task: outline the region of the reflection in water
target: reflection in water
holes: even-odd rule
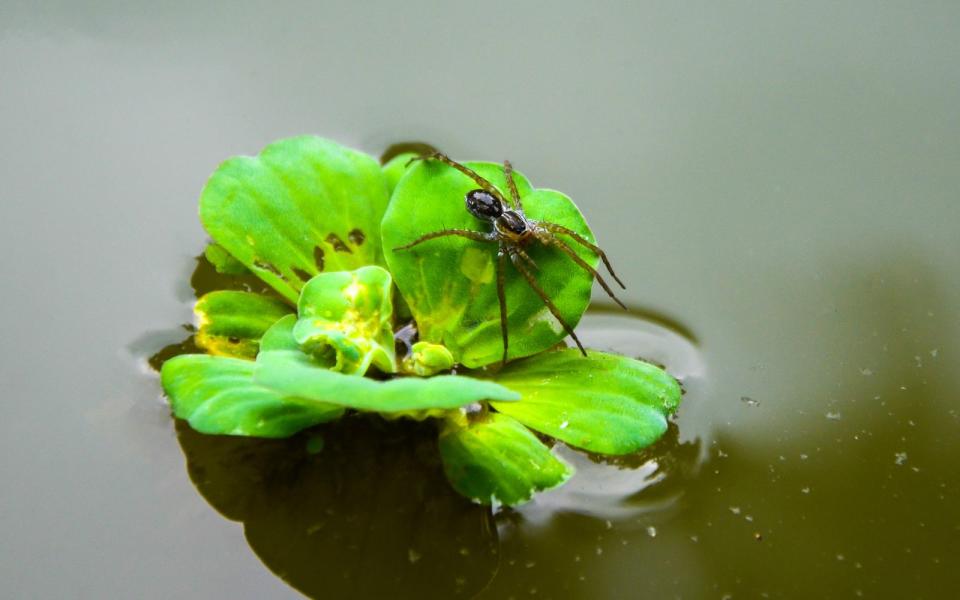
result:
[[[259,557],[275,573],[307,596],[345,598],[389,597],[399,590],[413,597],[469,597],[484,587],[498,568],[498,541],[490,509],[463,500],[447,483],[436,452],[436,433],[430,424],[385,422],[378,419],[351,417],[288,440],[267,440],[196,434],[184,421],[177,422],[178,438],[186,456],[189,475],[201,493],[220,513],[244,524],[246,538]],[[322,449],[315,453],[317,435],[322,435]]]
[[[432,422],[391,421],[357,415],[301,433],[284,441],[198,434],[182,421],[176,423],[177,436],[186,457],[189,476],[205,499],[224,516],[243,523],[247,541],[266,566],[292,586],[311,597],[377,597],[400,594],[405,597],[470,597],[484,590],[500,569],[500,538],[527,523],[538,526],[561,514],[577,514],[619,520],[673,508],[705,457],[701,440],[683,441],[673,422],[662,440],[639,454],[617,458],[584,454],[558,444],[555,450],[578,469],[576,476],[563,487],[539,495],[527,505],[497,512],[472,503],[455,493],[443,474],[436,443],[437,433]],[[643,358],[665,366],[684,383],[688,401],[703,379],[705,368],[701,355],[683,327],[669,327],[628,314],[599,310],[586,314],[577,332],[589,347]],[[190,282],[197,297],[215,289],[257,289],[258,281],[219,275],[201,255]],[[192,337],[168,345],[148,359],[150,366],[158,370],[164,361],[183,352],[197,352]],[[139,342],[142,347],[170,336],[152,335]]]

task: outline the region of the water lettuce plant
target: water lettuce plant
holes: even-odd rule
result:
[[[477,229],[478,223],[463,207],[464,194],[475,186],[464,174],[440,164],[409,161],[411,155],[401,155],[382,166],[370,156],[321,138],[306,135],[274,142],[255,157],[232,157],[210,177],[200,197],[200,219],[213,241],[204,254],[221,275],[259,277],[274,293],[220,290],[202,295],[195,307],[198,322],[195,343],[206,354],[184,354],[165,361],[160,377],[174,414],[200,433],[281,438],[354,412],[375,413],[385,418],[435,419],[439,451],[448,480],[459,493],[481,503],[521,504],[536,492],[558,486],[572,476],[572,469],[550,449],[556,441],[593,453],[616,455],[634,453],[659,439],[682,396],[679,384],[660,367],[631,358],[592,351],[585,357],[564,345],[565,331],[526,284],[513,277],[506,282],[510,342],[509,362],[501,367],[500,314],[494,278],[495,249],[465,238],[447,238],[400,253],[394,249],[426,232],[447,228]],[[593,277],[550,247],[532,247],[529,253],[538,266],[537,278],[567,322],[575,326],[588,306]],[[534,188],[522,174],[516,173],[517,189],[528,214],[562,224],[592,242],[593,235],[575,204],[560,192]],[[506,185],[500,164],[473,162],[466,164],[498,187]],[[596,267],[597,258],[580,248],[581,259]]]

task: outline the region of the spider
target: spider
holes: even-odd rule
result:
[[[586,351],[573,329],[565,320],[556,306],[547,295],[531,273],[539,268],[524,248],[533,241],[556,248],[565,254],[577,265],[591,274],[611,298],[622,308],[628,309],[615,295],[601,275],[577,254],[568,242],[558,236],[564,235],[593,252],[599,257],[614,280],[625,290],[624,285],[616,274],[603,250],[573,230],[558,224],[530,219],[525,216],[514,178],[512,165],[507,159],[503,163],[503,171],[509,188],[510,203],[492,183],[471,169],[438,152],[429,154],[411,159],[408,164],[418,160],[435,160],[454,168],[470,178],[481,187],[470,191],[465,196],[466,208],[475,217],[492,225],[490,232],[484,232],[460,229],[446,229],[428,233],[405,245],[395,248],[395,251],[406,250],[432,239],[449,236],[457,236],[480,242],[497,243],[496,285],[499,304],[501,334],[503,342],[502,364],[506,364],[509,345],[506,298],[504,289],[506,261],[510,262],[574,341],[582,354],[587,357]]]

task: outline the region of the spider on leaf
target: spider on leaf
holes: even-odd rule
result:
[[[561,315],[559,310],[538,283],[532,272],[538,270],[537,265],[524,248],[533,241],[556,248],[565,254],[577,265],[591,274],[611,298],[622,308],[628,309],[615,295],[601,275],[577,254],[568,242],[559,236],[564,235],[593,252],[601,259],[609,273],[620,286],[626,288],[616,274],[603,250],[576,232],[559,224],[529,219],[525,215],[513,175],[512,165],[507,159],[503,163],[503,169],[510,193],[510,201],[489,181],[471,169],[438,152],[411,159],[408,164],[418,160],[435,160],[454,168],[472,179],[480,187],[468,192],[465,197],[467,210],[475,217],[492,225],[490,232],[484,232],[460,229],[446,229],[428,233],[407,244],[393,249],[397,251],[408,249],[430,240],[448,236],[457,236],[480,242],[498,243],[496,280],[503,348],[502,364],[506,364],[509,344],[506,298],[504,289],[506,263],[508,259],[576,344],[582,354],[586,357],[586,351],[572,328]]]

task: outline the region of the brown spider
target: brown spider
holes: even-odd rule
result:
[[[515,182],[511,163],[505,159],[503,167],[511,198],[509,203],[496,187],[473,170],[437,152],[410,160],[437,160],[463,173],[481,187],[468,192],[465,197],[467,210],[475,217],[492,225],[491,231],[486,232],[458,229],[446,229],[426,234],[415,240],[394,250],[405,250],[432,239],[448,236],[458,236],[477,241],[498,243],[498,258],[496,268],[496,277],[503,348],[502,364],[506,363],[509,344],[506,299],[504,289],[504,269],[508,259],[576,343],[582,354],[586,357],[586,351],[572,328],[564,319],[557,308],[533,277],[530,268],[537,270],[537,265],[523,248],[535,239],[545,246],[556,247],[580,267],[589,272],[616,303],[626,310],[626,306],[618,299],[600,274],[577,254],[569,244],[557,235],[565,235],[595,253],[603,262],[611,276],[625,289],[624,285],[614,272],[604,251],[573,230],[558,224],[534,220],[526,218]]]

